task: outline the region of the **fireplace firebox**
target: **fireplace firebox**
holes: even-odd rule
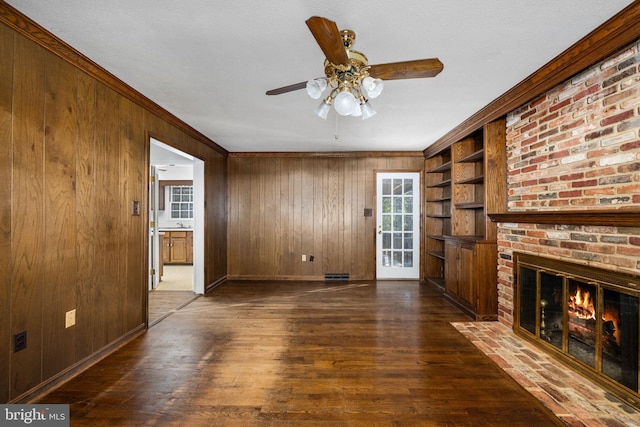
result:
[[[639,380],[640,312],[640,277],[559,260],[514,252],[515,270],[514,331],[519,335],[532,340],[543,349],[587,375],[633,406],[640,408]]]

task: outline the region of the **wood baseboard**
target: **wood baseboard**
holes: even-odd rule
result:
[[[127,344],[145,333],[147,329],[146,325],[143,323],[118,339],[89,356],[83,359],[33,388],[8,402],[9,404],[20,403],[33,403],[42,396],[50,392],[78,375]]]
[[[213,282],[208,284],[205,288],[205,294],[210,291],[224,283],[224,282],[228,280],[227,276],[226,275]]]

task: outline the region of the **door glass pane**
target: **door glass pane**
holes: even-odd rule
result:
[[[389,233],[383,233],[382,237],[383,241],[382,240],[383,248],[384,249],[391,249],[391,234]]]
[[[390,197],[383,197],[382,202],[382,212],[385,213],[390,213],[392,212],[391,207],[392,198]]]
[[[387,250],[384,250],[382,253],[382,262],[383,266],[388,267],[390,267],[391,263],[391,251]]]
[[[412,195],[413,193],[413,180],[411,179],[405,179],[404,182],[405,182],[404,187],[404,194],[407,195]]]
[[[393,200],[393,212],[396,213],[402,213],[403,211],[403,198],[401,197],[394,197]]]
[[[413,248],[413,233],[404,233],[404,249],[407,250],[412,250]]]
[[[404,252],[404,267],[413,267],[413,252],[412,252],[406,251],[408,252]]]
[[[394,267],[402,267],[403,265],[403,252],[401,251],[393,251],[393,263]]]
[[[393,182],[393,194],[396,195],[402,195],[403,191],[403,180],[401,179],[394,179]]]
[[[402,249],[403,245],[403,237],[402,233],[393,233],[393,248],[396,249]]]
[[[403,216],[401,215],[393,215],[393,231],[402,231]]]
[[[404,212],[407,213],[413,213],[413,198],[411,197],[405,197],[404,200]]]
[[[391,179],[383,179],[382,184],[382,194],[385,195],[391,195]]]
[[[382,225],[383,231],[390,231],[391,229],[391,219],[392,219],[390,215],[384,215],[382,219]]]
[[[404,231],[410,232],[413,231],[413,217],[410,215],[406,215],[404,219]]]

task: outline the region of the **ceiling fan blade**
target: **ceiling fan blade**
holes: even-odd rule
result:
[[[322,17],[314,16],[305,21],[321,49],[325,55],[326,59],[336,65],[350,65],[351,63],[348,57],[338,28],[335,22]]]
[[[270,90],[266,92],[266,95],[277,95],[286,93],[306,88],[307,81],[303,81],[305,82],[302,82],[286,86],[275,89]]]
[[[427,59],[372,65],[369,70],[369,74],[373,77],[385,80],[392,80],[434,77],[442,71],[443,65],[438,58]]]

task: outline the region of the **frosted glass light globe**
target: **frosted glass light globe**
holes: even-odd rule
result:
[[[384,82],[380,79],[375,79],[367,75],[362,81],[362,86],[366,92],[369,98],[374,99],[380,95],[384,87]]]
[[[351,92],[343,91],[338,94],[335,99],[333,104],[335,109],[338,114],[342,116],[346,116],[351,115],[355,108],[358,103],[356,99]]]
[[[377,114],[377,113],[371,106],[367,101],[366,103],[361,106],[362,112],[362,120],[366,120],[373,116]]]
[[[307,82],[306,87],[307,92],[310,97],[314,99],[319,99],[326,87],[327,87],[327,83],[325,79],[314,79],[316,80],[311,80]]]
[[[330,108],[329,104],[328,104],[323,101],[314,111],[315,114],[319,117],[324,120],[326,120],[329,112]]]

